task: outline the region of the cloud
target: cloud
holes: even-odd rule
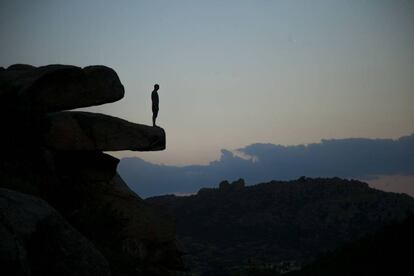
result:
[[[250,160],[254,162],[257,162],[258,160],[257,156],[250,155],[242,151],[244,149],[235,149],[237,150],[232,150],[231,153],[235,156],[245,160]]]
[[[347,178],[370,179],[380,175],[414,175],[414,135],[402,137],[396,140],[388,139],[367,139],[359,138],[323,140],[319,143],[305,145],[287,146],[268,144],[254,144],[232,151],[223,149],[219,160],[214,161],[207,165],[198,165],[181,167],[160,165],[153,164],[138,158],[125,158],[121,160],[118,171],[131,188],[144,197],[155,195],[171,193],[193,193],[202,187],[212,187],[217,186],[219,182],[225,179],[232,180],[244,178],[248,184],[254,184],[265,181],[294,179],[301,176],[316,177],[342,177]]]

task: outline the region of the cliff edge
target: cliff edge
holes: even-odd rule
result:
[[[128,188],[116,171],[119,160],[102,152],[119,150],[156,151],[165,149],[165,133],[163,129],[134,123],[107,115],[66,110],[114,102],[124,97],[124,88],[115,71],[105,66],[90,66],[83,68],[66,65],[51,65],[36,67],[30,65],[16,64],[0,71],[0,120],[3,131],[0,140],[3,150],[0,160],[0,188],[0,197],[4,206],[15,204],[17,208],[1,209],[0,230],[10,235],[1,235],[0,250],[0,263],[9,273],[23,275],[45,275],[49,263],[55,273],[62,275],[169,275],[183,270],[181,255],[175,244],[175,226],[171,217],[159,212]],[[54,254],[50,252],[62,252],[62,243],[77,254],[77,270],[69,271],[76,260],[64,254]],[[49,242],[46,254],[38,235],[56,239]],[[11,212],[15,212],[19,207],[19,214],[11,226],[6,218]],[[16,230],[30,224],[33,229],[28,235]],[[30,206],[40,206],[48,212],[33,213]],[[46,217],[50,217],[49,213],[60,223],[44,223]],[[23,255],[17,253],[13,246],[18,246]],[[52,255],[56,257],[52,264],[50,259]],[[48,236],[54,229],[57,234]],[[17,204],[14,198],[18,198],[21,203]],[[61,241],[69,236],[68,241]],[[69,235],[65,229],[70,229]]]

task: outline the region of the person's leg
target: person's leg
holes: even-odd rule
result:
[[[158,114],[158,110],[153,110],[153,118],[152,116],[153,121],[153,125],[155,128],[156,124],[156,119]]]

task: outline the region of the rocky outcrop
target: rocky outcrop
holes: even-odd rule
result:
[[[110,275],[109,265],[101,253],[96,249],[94,245],[76,230],[53,208],[42,199],[5,189],[0,188],[0,234],[1,238],[0,249],[0,261],[2,273],[6,275],[45,275],[44,272],[48,271],[50,275]]]
[[[241,179],[241,178],[236,181],[232,182],[231,184],[226,180],[223,181],[219,183],[219,189],[223,191],[231,190],[236,189],[241,189],[245,188],[245,184],[244,179]]]
[[[51,65],[39,67],[35,67],[28,65],[12,65],[5,70],[0,72],[0,95],[12,98],[26,109],[31,109],[46,112],[57,111],[110,103],[121,99],[124,95],[124,88],[114,70],[104,66],[89,66],[82,69],[76,66],[60,65]]]
[[[148,151],[161,150],[165,149],[165,134],[162,128],[146,126],[147,125],[136,124],[117,118],[108,115],[85,112],[60,112],[47,115],[46,130],[44,134],[45,145],[50,149],[64,151],[70,150],[85,151],[116,151],[125,150]]]
[[[0,143],[5,150],[0,158],[0,186],[36,196],[46,201],[62,215],[64,219],[98,250],[107,259],[112,275],[169,275],[183,270],[181,255],[175,243],[175,226],[171,217],[155,209],[130,190],[120,177],[116,170],[119,160],[101,152],[122,150],[155,151],[165,149],[165,133],[163,129],[134,123],[107,115],[84,112],[69,112],[64,110],[111,102],[122,98],[124,93],[123,87],[117,75],[112,69],[102,66],[91,66],[83,68],[65,65],[51,65],[40,67],[19,64],[0,71],[0,123],[5,130],[0,137]],[[25,271],[37,271],[41,274],[47,274],[43,266],[37,266],[42,260],[34,259],[25,267],[20,267]],[[52,223],[49,228],[39,228],[40,234],[47,236],[46,230],[53,234]],[[9,253],[1,254],[1,262],[7,262]],[[41,251],[42,240],[32,249]],[[80,275],[92,275],[105,274],[97,271]],[[63,266],[61,275],[71,275],[64,272],[68,267]],[[7,245],[5,238],[0,237],[2,245]],[[51,234],[51,244],[56,237]],[[59,236],[57,241],[66,237]],[[101,266],[102,272],[107,268]],[[21,275],[30,275],[25,272]]]
[[[97,246],[109,260],[117,260],[112,262],[116,267],[117,273],[121,275],[129,274],[136,269],[146,270],[156,268],[167,275],[166,269],[179,269],[182,264],[175,243],[175,226],[170,216],[157,211],[133,192],[129,188],[116,172],[117,159],[105,154],[89,152],[81,155],[70,152],[61,152],[54,155],[53,162],[60,178],[59,181],[61,190],[53,191],[53,203],[68,219],[72,224],[77,226],[84,235],[94,241]],[[118,262],[120,260],[131,260],[131,263]],[[81,188],[78,183],[82,183]]]

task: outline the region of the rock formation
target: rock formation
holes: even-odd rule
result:
[[[114,70],[104,66],[89,66],[82,69],[76,66],[60,65],[50,65],[37,68],[29,65],[19,65],[11,65],[7,70],[3,71],[0,82],[0,95],[6,94],[10,94],[26,108],[48,112],[65,110],[114,102],[124,97],[124,88]]]
[[[44,274],[46,270],[52,275],[110,275],[109,266],[106,260],[93,244],[72,227],[60,214],[44,201],[35,197],[6,189],[0,188],[0,214],[1,256],[1,267],[3,275],[26,275],[30,274],[39,275]]]
[[[225,191],[233,189],[242,189],[246,186],[245,185],[244,179],[238,179],[238,180],[231,183],[231,184],[226,180],[223,181],[219,183],[219,189],[223,191]]]
[[[133,123],[106,115],[65,110],[117,101],[123,97],[124,89],[117,75],[112,69],[102,66],[90,66],[83,68],[65,65],[51,65],[40,67],[18,64],[0,70],[0,121],[3,129],[0,142],[5,150],[0,159],[0,186],[18,192],[2,189],[5,198],[16,206],[1,211],[0,231],[9,234],[0,236],[0,263],[11,262],[17,264],[12,272],[21,275],[46,275],[45,269],[60,269],[60,275],[162,275],[168,275],[183,270],[181,255],[175,244],[175,227],[171,217],[157,211],[128,188],[116,171],[119,160],[101,152],[122,150],[153,151],[165,149],[165,133],[163,129]],[[6,217],[21,209],[24,215],[19,227],[29,224],[32,230],[23,233],[9,227]],[[12,242],[20,249],[32,252],[23,259],[9,250]],[[50,264],[49,268],[41,262],[50,257],[51,252],[57,252],[58,263]],[[49,251],[42,250],[43,241],[38,235],[51,238]],[[75,260],[63,254],[77,253]],[[31,206],[43,211],[31,213]],[[65,271],[77,265],[75,272]],[[11,240],[10,235],[14,236],[17,241]],[[35,243],[35,247],[25,245]],[[19,201],[12,201],[15,196]]]
[[[47,129],[44,137],[46,146],[54,150],[64,151],[66,150],[89,151],[108,151],[131,150],[148,151],[161,150],[165,149],[165,134],[163,129],[128,122],[124,120],[106,115],[84,112],[60,112],[49,114],[47,118]]]

